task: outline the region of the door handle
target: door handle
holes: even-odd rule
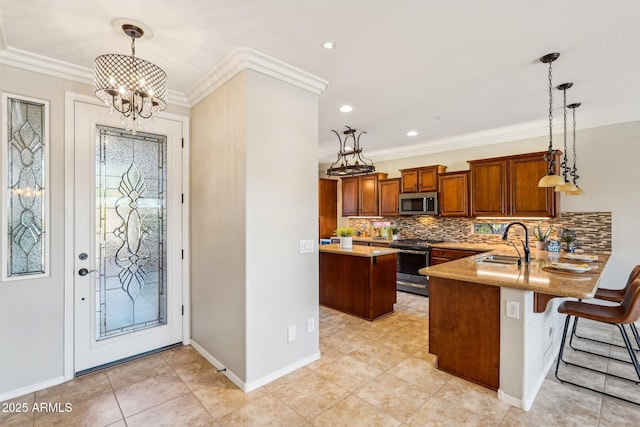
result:
[[[90,273],[96,271],[95,269],[93,270],[88,270],[85,268],[81,268],[78,272],[79,275],[81,276],[85,276]]]

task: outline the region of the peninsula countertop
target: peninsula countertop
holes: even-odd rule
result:
[[[532,249],[531,254],[531,263],[520,266],[477,262],[478,259],[491,254],[517,256],[516,252],[510,248],[501,248],[488,252],[420,269],[420,274],[449,279],[532,291],[552,295],[588,299],[593,297],[597,289],[603,271],[609,258],[609,254],[583,254],[587,255],[597,255],[597,260],[586,264],[590,266],[590,270],[582,273],[563,271],[555,271],[549,268],[553,262],[585,263],[581,261],[567,259],[564,253],[554,254],[544,251]]]
[[[387,255],[397,253],[397,249],[383,247],[379,247],[358,245],[353,245],[351,249],[344,249],[340,248],[340,244],[328,244],[319,246],[319,252],[332,253],[346,255],[364,257],[371,257]]]

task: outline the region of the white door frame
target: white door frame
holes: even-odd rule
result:
[[[65,200],[65,218],[64,313],[64,378],[66,382],[75,376],[74,359],[75,336],[74,331],[74,277],[75,273],[74,262],[74,178],[75,168],[74,164],[75,152],[75,106],[77,102],[107,107],[95,97],[89,96],[67,91],[65,95]],[[190,341],[190,300],[189,223],[189,142],[190,138],[189,127],[189,118],[184,116],[166,113],[158,113],[156,117],[181,122],[184,144],[182,159],[182,192],[184,196],[184,202],[182,208],[182,233],[184,256],[182,268],[182,297],[184,304],[183,331],[183,344],[188,345]]]

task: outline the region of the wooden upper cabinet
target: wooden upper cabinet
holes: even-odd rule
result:
[[[395,216],[399,215],[399,198],[401,179],[399,178],[395,178],[391,179],[378,180],[379,200],[379,215],[384,216]]]
[[[508,214],[507,205],[508,190],[507,187],[507,161],[503,159],[489,159],[470,162],[470,182],[471,204],[471,216],[504,216]]]
[[[439,196],[440,215],[444,217],[465,217],[469,216],[469,201],[468,180],[469,172],[466,171],[439,174],[439,187],[440,191]]]
[[[359,191],[359,180],[356,176],[351,178],[342,178],[342,216],[358,216]]]
[[[319,238],[327,238],[332,236],[337,227],[337,185],[338,181],[330,179],[320,178],[318,184],[319,229]]]
[[[378,185],[378,181],[387,177],[387,173],[375,173],[356,177],[342,178],[342,216],[375,216],[379,215]]]
[[[510,204],[510,214],[514,216],[547,216],[552,217],[556,215],[556,208],[559,204],[559,193],[552,188],[538,187],[538,180],[547,174],[548,163],[544,159],[544,153],[531,153],[533,154],[516,157],[509,160]],[[556,165],[560,164],[560,154],[556,150]]]
[[[547,163],[544,158],[543,152],[496,158],[470,161],[471,216],[495,216],[552,217],[557,215],[559,211],[559,197],[553,188],[544,188],[538,187],[538,182],[547,172]],[[556,150],[555,155],[558,160],[555,168],[559,170],[559,161],[560,153]]]
[[[418,168],[406,169],[401,170],[401,192],[406,193],[419,192],[438,191],[438,174],[446,172],[446,166],[437,165]]]

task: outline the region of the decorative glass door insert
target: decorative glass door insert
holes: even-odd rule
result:
[[[96,337],[97,341],[166,324],[167,320],[167,301],[166,252],[167,230],[166,213],[167,163],[167,137],[141,132],[134,135],[121,129],[98,125],[96,155],[96,267]]]

